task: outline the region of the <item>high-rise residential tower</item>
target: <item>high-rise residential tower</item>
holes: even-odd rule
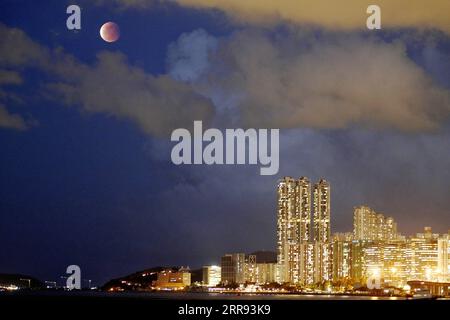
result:
[[[310,236],[311,228],[310,230],[311,218],[311,184],[308,178],[302,177],[297,181],[298,195],[299,199],[298,201],[300,221],[300,242],[306,242],[310,241]]]
[[[438,240],[438,253],[437,270],[436,270],[439,281],[445,282],[450,280],[449,274],[450,262],[449,264],[450,253],[449,255],[450,249],[450,239],[449,235],[442,235]]]
[[[314,242],[328,243],[331,241],[330,220],[330,185],[325,179],[321,179],[318,183],[314,184],[313,192],[314,200],[314,213],[313,217],[314,221]]]
[[[383,214],[377,213],[372,209],[366,206],[360,206],[354,208],[354,240],[379,241],[383,241],[394,240],[398,237],[397,228],[397,224],[392,217],[385,217]]]
[[[314,184],[313,191],[313,225],[314,233],[313,231],[314,253],[314,283],[321,283],[332,280],[332,250],[331,241],[330,218],[330,184],[322,178],[318,183]]]
[[[294,284],[307,285],[332,279],[332,253],[330,229],[330,184],[322,179],[314,185],[314,196],[311,195],[311,184],[308,178],[304,177],[297,179],[286,177],[278,182],[278,214],[277,227],[278,253],[277,260],[283,275],[283,280]],[[311,227],[311,199],[313,199],[314,207],[313,229]],[[315,232],[311,235],[311,228]]]
[[[279,181],[277,190],[278,200],[277,206],[278,210],[277,215],[277,261],[280,266],[284,281],[294,283],[301,283],[304,278],[302,274],[306,268],[304,256],[304,244],[307,244],[310,238],[311,204],[310,206],[311,192],[311,186],[308,178],[302,177],[297,180],[290,177],[286,177]]]

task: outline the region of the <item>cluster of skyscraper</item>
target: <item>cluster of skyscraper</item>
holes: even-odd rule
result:
[[[335,234],[333,238],[333,281],[347,281],[363,283],[370,277],[380,277],[384,286],[401,287],[406,285],[408,281],[450,282],[450,267],[449,263],[450,251],[450,234],[441,234],[432,233],[431,227],[425,227],[423,233],[418,233],[409,237],[401,236],[396,230],[396,225],[392,218],[386,218],[382,215],[375,213],[369,208],[363,206],[355,208],[354,217],[354,234]]]
[[[386,217],[366,206],[362,206],[354,208],[354,218],[353,233],[338,233],[330,237],[330,184],[323,179],[311,186],[309,179],[304,177],[297,179],[286,177],[278,182],[277,257],[279,277],[278,281],[304,286],[315,285],[329,281],[335,283],[366,283],[368,278],[379,277],[385,286],[403,287],[408,280],[449,281],[450,233],[442,235],[433,234],[430,228],[425,228],[425,232],[408,238],[397,233],[397,225],[392,217]]]
[[[330,186],[327,181],[321,180],[312,187],[307,177],[296,180],[291,178],[284,178],[278,185],[278,214],[277,233],[278,239],[277,261],[257,261],[257,256],[242,253],[226,254],[221,259],[221,283],[225,284],[238,283],[236,284],[251,283],[261,284],[273,282],[299,284],[311,284],[332,279],[332,252],[330,228]],[[207,274],[210,269],[205,267],[204,279],[208,278]],[[311,203],[313,203],[313,220],[311,225]],[[311,190],[313,190],[313,201],[311,201]]]
[[[204,267],[204,283],[208,285],[225,284],[241,284],[248,283],[263,284],[272,282],[287,283],[304,287],[311,287],[328,283],[343,286],[365,285],[368,279],[379,278],[384,286],[403,287],[411,280],[442,282],[450,282],[449,258],[450,254],[450,233],[441,235],[432,233],[430,228],[426,227],[424,232],[408,238],[398,233],[396,223],[392,217],[387,217],[366,206],[354,207],[353,232],[331,234],[330,225],[331,208],[330,204],[331,196],[330,184],[324,178],[313,185],[307,177],[296,179],[286,176],[277,184],[277,255],[271,259],[257,259],[257,256],[242,253],[226,254],[221,259],[221,266]]]
[[[294,284],[307,285],[332,279],[332,255],[330,221],[330,184],[325,180],[321,180],[312,186],[308,178],[304,177],[297,179],[286,177],[278,183],[277,193],[278,198],[277,241],[277,260],[280,270],[281,282],[288,282]]]

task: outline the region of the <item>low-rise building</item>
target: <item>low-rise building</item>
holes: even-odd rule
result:
[[[178,290],[183,289],[191,285],[191,274],[188,268],[180,268],[177,272],[169,269],[157,273],[157,279],[154,283],[154,285],[157,289],[164,290]]]

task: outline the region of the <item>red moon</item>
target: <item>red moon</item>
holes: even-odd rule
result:
[[[114,42],[118,40],[120,36],[120,31],[119,27],[116,23],[112,22],[108,22],[104,24],[103,24],[101,28],[100,29],[100,35],[103,40],[107,42]]]

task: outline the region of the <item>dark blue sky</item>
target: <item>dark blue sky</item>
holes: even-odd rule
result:
[[[195,267],[216,262],[224,252],[275,249],[275,182],[284,175],[309,176],[313,181],[325,176],[332,184],[332,231],[350,231],[352,227],[352,207],[364,203],[395,218],[402,233],[410,234],[429,224],[438,232],[446,232],[450,226],[450,146],[449,113],[450,37],[443,30],[388,29],[373,35],[362,30],[338,31],[281,21],[275,26],[249,25],[238,23],[219,10],[198,10],[170,4],[154,5],[150,8],[120,8],[115,5],[94,5],[82,0],[82,31],[75,32],[66,30],[66,1],[6,1],[0,3],[0,34],[13,35],[0,48],[0,76],[14,71],[20,78],[19,84],[0,80],[0,104],[9,115],[20,115],[23,127],[0,127],[0,272],[19,272],[34,275],[44,280],[58,280],[69,264],[80,264],[83,276],[99,284],[111,278],[156,265],[188,265]],[[174,166],[170,161],[171,144],[165,130],[176,129],[163,121],[180,113],[180,104],[170,104],[180,93],[180,85],[188,87],[191,97],[206,107],[190,106],[183,94],[180,99],[191,112],[220,127],[248,126],[281,128],[279,175],[259,176],[259,166]],[[109,45],[99,37],[99,27],[110,19],[121,27],[121,39]],[[318,82],[325,91],[312,95],[304,78]],[[387,81],[380,81],[377,72],[358,67],[369,65],[375,70],[383,69]],[[329,120],[319,121],[309,112],[311,108]],[[13,28],[22,30],[27,42],[12,32]],[[367,74],[367,88],[357,78],[360,74]],[[339,98],[329,108],[343,108],[327,113],[330,99]],[[323,59],[311,70],[305,66],[315,64],[317,55]],[[333,73],[344,79],[338,88]],[[341,52],[354,53],[349,62]],[[306,111],[297,116],[294,105]],[[19,52],[8,58],[10,50]],[[116,97],[109,89],[119,90]],[[320,70],[324,64],[333,68]]]

